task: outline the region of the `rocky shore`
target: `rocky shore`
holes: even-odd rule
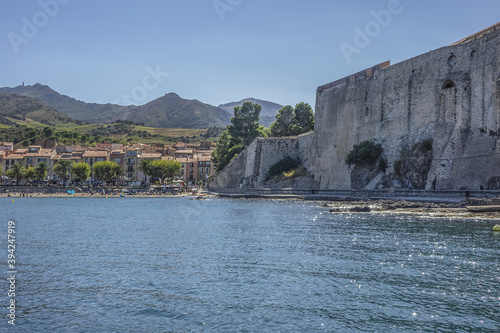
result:
[[[357,200],[359,199],[328,202],[322,206],[329,208],[329,213],[364,213],[401,213],[424,214],[432,214],[433,216],[446,217],[481,218],[500,219],[500,198],[466,198],[457,202],[410,201],[403,199],[367,199]]]

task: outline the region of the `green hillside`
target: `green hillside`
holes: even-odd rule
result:
[[[59,112],[53,108],[35,99],[28,97],[15,94],[4,93],[0,92],[0,123],[6,125],[13,125],[14,123],[8,118],[16,119],[20,121],[33,121],[48,125],[52,125],[56,123],[65,123],[74,122],[74,120],[64,114]]]
[[[112,104],[106,104],[88,103],[74,99],[68,96],[59,94],[48,86],[36,83],[35,85],[18,86],[13,88],[8,87],[0,88],[0,92],[13,93],[34,98],[75,119],[88,122],[97,123],[107,123],[112,122],[120,118],[123,113],[135,107],[136,106],[123,106]]]
[[[142,106],[123,106],[112,104],[104,104],[88,103],[60,94],[49,87],[41,84],[19,86],[12,88],[8,87],[0,88],[0,92],[13,93],[34,98],[75,119],[91,123],[111,123],[117,120],[128,120],[138,123],[143,123],[150,127],[173,128],[208,128],[214,126],[224,126],[230,123],[232,111],[229,113],[217,107],[194,100],[183,99],[174,93],[169,93]]]

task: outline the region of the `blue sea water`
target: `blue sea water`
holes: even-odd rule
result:
[[[0,331],[10,332],[500,332],[500,234],[491,230],[496,221],[441,218],[403,214],[357,213],[331,213],[317,202],[294,201],[167,198],[128,198],[32,198],[0,199],[2,218],[0,222],[2,275],[7,278],[7,233],[9,220],[15,221],[16,230],[16,326],[8,324],[8,282],[3,283],[0,300],[3,308]]]

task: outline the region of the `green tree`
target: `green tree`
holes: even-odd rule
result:
[[[31,166],[24,171],[24,173],[23,178],[27,180],[31,180],[32,181],[36,179],[37,179],[37,172],[35,168]]]
[[[293,107],[288,105],[282,108],[276,116],[276,120],[271,126],[271,135],[277,137],[290,136],[296,134],[292,131],[297,124],[295,117],[295,113]]]
[[[306,103],[298,103],[294,109],[289,105],[282,108],[276,116],[276,121],[271,126],[271,135],[278,137],[297,135],[314,130],[314,114],[310,105]]]
[[[101,162],[96,162],[93,166],[94,174],[97,179],[106,183],[114,179],[117,183],[118,179],[117,178],[122,175],[123,171],[120,165],[113,161],[103,161]]]
[[[46,137],[50,137],[54,135],[54,130],[50,127],[45,127],[43,130],[44,136]]]
[[[37,175],[36,179],[40,180],[43,184],[43,180],[46,178],[48,171],[48,167],[46,163],[44,162],[39,162],[35,169],[37,174]]]
[[[70,171],[72,170],[72,161],[63,160],[59,161],[54,165],[53,170],[56,175],[63,181],[63,185],[64,187],[64,182],[68,179]]]
[[[234,109],[234,117],[231,118],[231,125],[227,126],[230,137],[231,135],[232,146],[241,145],[245,146],[251,143],[256,138],[262,135],[262,128],[259,127],[259,122],[260,112],[262,108],[260,105],[249,102],[244,102],[242,106],[236,106]]]
[[[296,124],[296,128],[293,129],[295,135],[297,135],[308,132],[314,130],[314,113],[310,105],[302,102],[296,105],[294,110],[295,114]]]
[[[82,184],[90,178],[91,172],[91,168],[89,164],[84,162],[80,162],[72,164],[72,171],[75,176],[75,178],[78,178],[82,183]]]
[[[151,163],[154,161],[150,159],[141,159],[138,169],[147,176],[152,177],[153,169],[152,171]]]
[[[222,133],[217,148],[212,155],[215,166],[218,171],[223,169],[227,164],[249,144],[258,137],[262,137],[266,136],[264,132],[264,127],[259,126],[259,118],[261,109],[260,105],[245,101],[241,107],[238,106],[234,108],[234,116],[231,120],[231,125],[227,125],[227,130]]]
[[[181,167],[181,163],[177,161],[173,160],[168,161],[164,160],[155,160],[150,163],[151,176],[159,179],[162,185],[166,179],[172,179],[180,173]]]
[[[234,156],[236,150],[242,149],[241,146],[237,146],[238,148],[233,150],[233,151],[230,155],[229,152],[230,148],[235,148],[230,146],[230,134],[226,129],[222,134],[219,140],[218,145],[216,149],[212,154],[212,159],[215,166],[218,171],[223,169],[231,160]]]
[[[11,178],[12,179],[16,179],[16,185],[19,185],[20,180],[23,179],[24,175],[26,169],[22,166],[22,163],[17,163],[11,167],[6,173],[7,177]]]
[[[166,161],[167,163],[167,169],[166,178],[169,179],[173,180],[176,176],[180,175],[182,166],[180,162],[173,160],[169,160],[171,161]]]
[[[382,154],[382,144],[376,144],[371,141],[365,141],[354,145],[352,150],[350,151],[345,160],[345,163],[350,166],[353,164],[368,165],[376,163],[379,158]]]

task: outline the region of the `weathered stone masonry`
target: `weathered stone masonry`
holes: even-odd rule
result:
[[[258,188],[271,165],[288,154],[301,162],[314,176],[315,181],[310,188],[327,189],[351,189],[350,169],[345,163],[345,158],[354,145],[365,140],[372,140],[382,144],[389,167],[387,173],[393,172],[393,165],[400,155],[402,149],[425,139],[433,138],[433,159],[427,178],[426,189],[481,189],[499,185],[500,169],[500,23],[451,45],[421,55],[391,66],[388,62],[317,88],[314,134],[284,139],[277,138],[257,139],[221,173],[217,175],[211,185],[214,190],[243,187]]]

